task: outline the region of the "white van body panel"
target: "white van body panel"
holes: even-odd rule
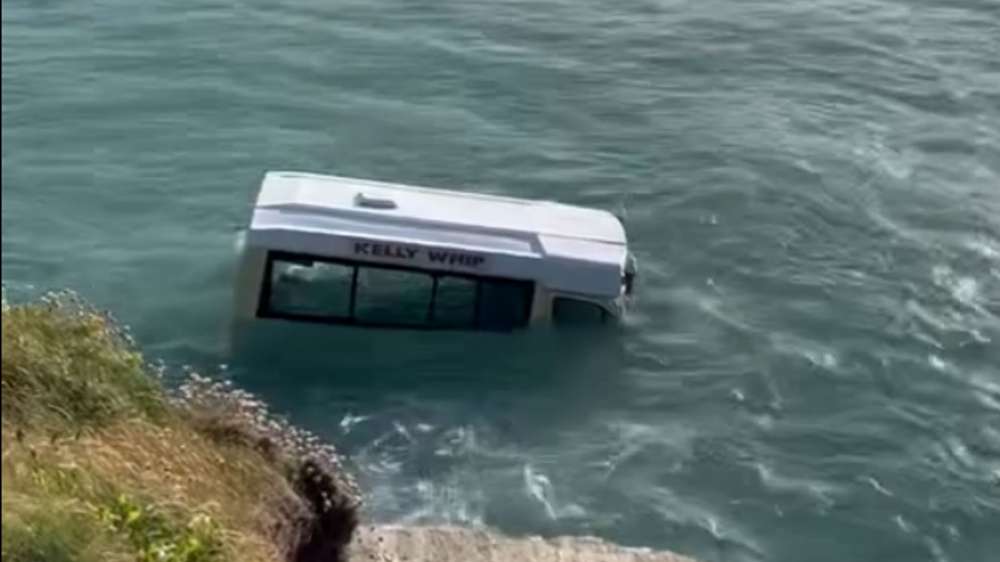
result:
[[[295,172],[268,172],[264,177],[249,227],[243,238],[236,283],[236,314],[239,319],[256,317],[269,252],[274,251],[439,272],[535,282],[530,322],[546,322],[551,316],[552,301],[558,294],[598,304],[611,316],[621,316],[624,302],[623,280],[629,260],[625,231],[620,221],[609,212],[546,201],[537,201]]]

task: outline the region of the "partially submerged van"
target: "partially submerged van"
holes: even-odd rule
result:
[[[296,172],[268,172],[263,179],[249,228],[242,242],[236,282],[236,320],[267,319],[386,328],[496,330],[505,331],[548,322],[604,322],[621,317],[632,292],[635,271],[622,223],[609,212],[561,204]]]

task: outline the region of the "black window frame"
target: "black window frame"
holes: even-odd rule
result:
[[[256,317],[266,319],[274,319],[328,325],[346,325],[366,328],[432,331],[510,331],[522,328],[530,324],[536,291],[535,281],[493,276],[479,275],[386,263],[323,256],[287,251],[271,250],[267,253],[257,305]],[[271,306],[274,266],[275,261],[298,262],[308,262],[347,266],[352,268],[348,315],[343,317],[315,315],[274,310]],[[361,267],[418,273],[432,277],[432,285],[426,318],[423,324],[366,321],[357,319],[356,306],[358,287],[358,274]],[[524,321],[508,330],[482,327],[480,315],[482,290],[481,281],[518,285],[526,293],[523,315]],[[466,279],[475,282],[474,318],[470,326],[432,325],[439,281],[443,277]]]

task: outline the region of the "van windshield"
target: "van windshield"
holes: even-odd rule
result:
[[[567,297],[558,297],[553,300],[552,318],[555,325],[576,326],[581,326],[603,324],[607,322],[608,314],[606,310],[594,303],[583,300]]]
[[[534,286],[534,282],[454,274],[277,252],[270,252],[268,258],[257,316],[310,322],[424,329],[471,329],[505,331],[521,327],[529,322]]]

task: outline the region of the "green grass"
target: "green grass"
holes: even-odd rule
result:
[[[309,498],[304,497],[294,478],[310,452],[300,447],[302,434],[286,425],[271,423],[261,402],[228,387],[201,378],[183,387],[180,397],[170,397],[127,337],[110,319],[68,295],[55,295],[33,303],[2,306],[2,446],[3,562],[53,561],[174,562],[276,561],[293,559],[298,538],[293,529],[314,514]],[[347,537],[353,529],[355,504],[345,499],[346,481],[335,480]],[[335,459],[329,448],[317,451]]]
[[[126,416],[158,417],[165,413],[164,395],[156,380],[146,373],[142,357],[127,344],[127,340],[111,321],[67,295],[51,296],[43,302],[24,306],[5,306],[3,311],[2,386],[3,421],[21,425],[41,424],[51,429],[71,427],[76,429],[98,425]]]
[[[4,515],[2,529],[2,560],[12,562],[107,562],[131,559],[127,543],[105,532],[100,523],[87,508],[73,501],[48,496],[42,497],[26,497],[15,495],[9,499],[5,489],[3,501]]]

